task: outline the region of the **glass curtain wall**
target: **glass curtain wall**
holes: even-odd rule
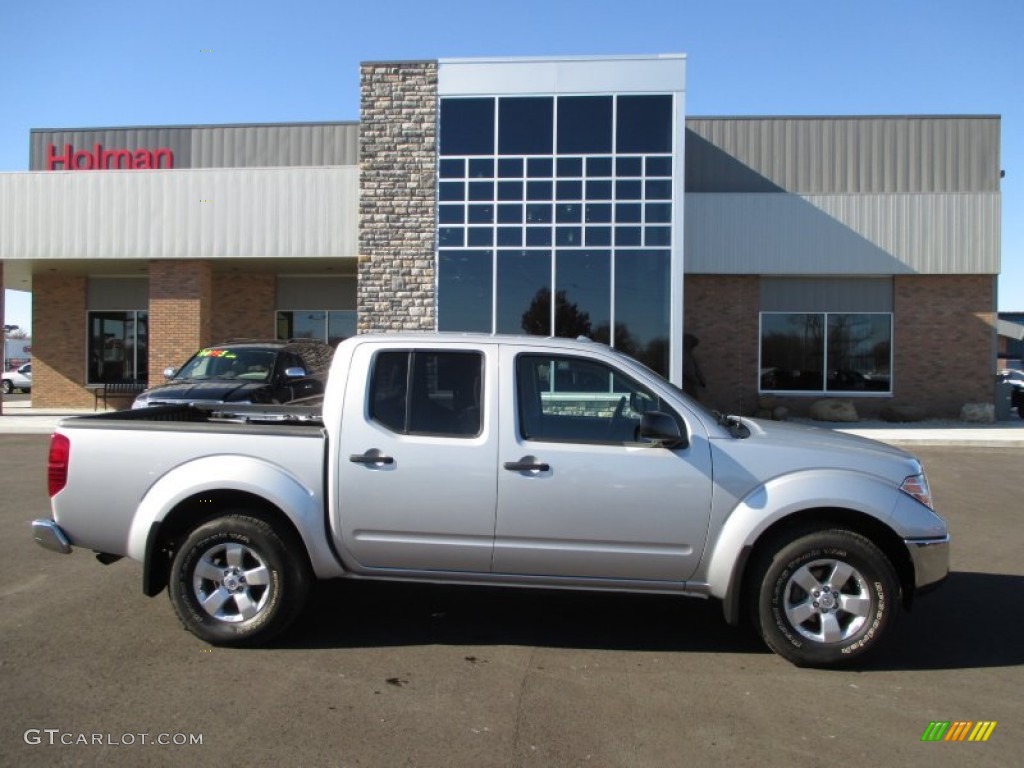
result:
[[[441,98],[438,197],[438,326],[440,330],[587,337],[608,343],[666,375],[669,365],[671,231],[672,227],[674,102],[671,94]]]

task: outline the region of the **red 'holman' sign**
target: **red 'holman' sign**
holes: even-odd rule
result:
[[[173,168],[173,152],[168,148],[144,149],[104,149],[101,144],[95,143],[92,152],[88,150],[75,150],[71,144],[65,144],[63,154],[57,154],[55,144],[48,144],[46,152],[46,171],[61,170],[144,169]]]

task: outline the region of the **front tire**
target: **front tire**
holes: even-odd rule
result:
[[[10,380],[4,379],[2,382],[2,388],[3,394],[12,394],[14,388],[12,383]]]
[[[761,557],[754,572],[752,608],[754,621],[767,645],[774,651],[798,666],[835,666],[858,659],[876,648],[891,630],[899,609],[899,582],[891,563],[880,549],[864,536],[849,530],[836,529],[810,532],[784,543]]]
[[[250,646],[264,644],[285,630],[301,611],[309,588],[310,579],[303,551],[291,546],[265,520],[240,513],[214,519],[196,528],[179,548],[173,560],[169,589],[170,599],[182,624],[196,636],[214,645],[227,646]]]

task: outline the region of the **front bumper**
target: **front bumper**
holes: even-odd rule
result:
[[[64,554],[71,554],[72,548],[69,539],[59,526],[51,519],[37,519],[32,522],[33,537],[36,543],[45,549]]]
[[[948,535],[940,538],[916,539],[906,539],[905,542],[912,560],[915,572],[915,585],[918,590],[941,583],[948,575],[950,556],[950,539]]]

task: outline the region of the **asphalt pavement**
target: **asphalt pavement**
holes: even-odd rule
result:
[[[297,624],[272,647],[252,650],[212,648],[181,629],[165,596],[143,597],[140,566],[127,560],[103,567],[84,549],[64,557],[33,544],[28,521],[46,514],[46,435],[5,435],[0,447],[0,766],[299,766],[463,768],[605,768],[899,766],[992,768],[1019,765],[1024,739],[1024,654],[1016,607],[1024,590],[1024,540],[1018,476],[1024,451],[1018,448],[923,447],[914,451],[926,464],[938,510],[948,519],[953,538],[952,572],[947,582],[901,617],[888,647],[856,669],[826,671],[796,668],[774,655],[748,630],[726,626],[715,602],[670,597],[357,582],[318,584]],[[939,722],[995,723],[986,742],[923,741]]]

